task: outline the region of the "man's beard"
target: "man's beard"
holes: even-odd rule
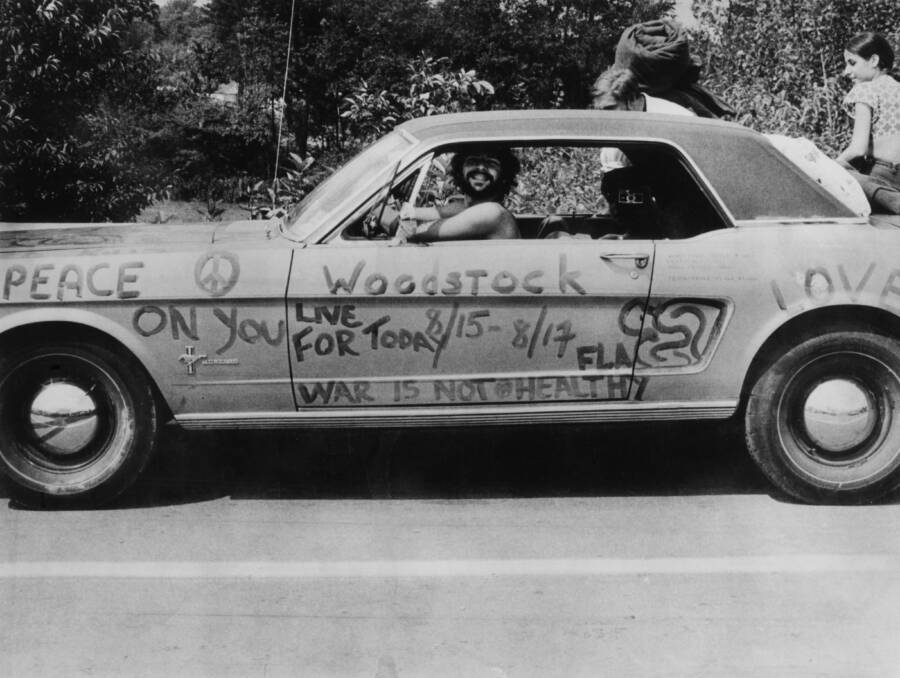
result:
[[[472,195],[484,195],[492,193],[496,188],[496,182],[492,175],[479,171],[472,171],[467,174],[465,178]],[[472,183],[473,177],[477,181],[477,186]]]

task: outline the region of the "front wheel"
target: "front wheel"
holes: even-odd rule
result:
[[[871,502],[896,489],[900,483],[900,342],[882,335],[855,331],[829,331],[805,340],[772,362],[752,387],[745,414],[745,433],[749,451],[765,475],[780,489],[792,497],[806,502],[853,503]]]
[[[151,387],[138,366],[107,349],[78,342],[59,342],[34,345],[17,351],[6,352],[0,360],[0,460],[13,484],[14,497],[22,504],[35,507],[87,507],[106,503],[130,486],[147,464],[154,449],[158,426],[156,404]]]

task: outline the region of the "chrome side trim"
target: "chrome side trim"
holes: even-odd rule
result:
[[[581,403],[562,405],[524,406],[420,407],[416,408],[350,408],[309,410],[294,412],[254,412],[202,413],[175,415],[176,422],[186,429],[195,430],[223,429],[304,428],[407,428],[414,427],[555,424],[615,423],[654,421],[717,420],[729,418],[737,409],[737,399],[705,402],[636,403],[632,402]]]
[[[854,217],[810,217],[806,218],[794,217],[774,217],[761,217],[757,219],[749,219],[739,220],[735,222],[736,227],[741,228],[768,227],[775,227],[789,225],[812,225],[816,226],[835,225],[867,225],[869,222],[868,218],[860,216]]]

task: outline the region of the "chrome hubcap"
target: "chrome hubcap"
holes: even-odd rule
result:
[[[88,391],[73,383],[66,381],[52,381],[42,385],[31,402],[29,408],[29,423],[32,434],[46,452],[59,455],[72,455],[81,452],[95,439],[99,426],[99,419],[97,403]]]
[[[811,441],[824,452],[838,454],[852,450],[863,444],[872,434],[878,422],[878,415],[874,399],[870,393],[856,382],[850,379],[838,378],[821,382],[811,390],[803,406],[803,425]]]

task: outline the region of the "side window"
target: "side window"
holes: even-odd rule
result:
[[[644,236],[660,239],[680,239],[727,227],[727,222],[680,156],[673,149],[657,144],[624,144],[618,149],[620,160],[615,167],[608,167],[604,172],[604,192],[607,196],[613,212],[641,222]]]
[[[557,238],[620,239],[679,239],[726,227],[727,223],[677,152],[658,143],[628,143],[605,145],[499,144],[507,156],[514,155],[514,178],[499,198],[507,220],[514,219],[511,236],[529,239]],[[468,181],[463,160],[472,157],[474,144],[441,147],[400,172],[393,181],[356,213],[342,233],[342,240],[391,240],[401,206],[408,203],[433,219],[461,213],[477,201],[462,192],[456,181]],[[478,238],[461,231],[455,239]]]
[[[521,161],[521,171],[509,201],[510,209],[515,213],[524,237],[545,238],[561,237],[635,239],[680,239],[725,227],[726,223],[687,166],[673,150],[659,144],[632,143],[606,146],[535,146],[514,148]]]

